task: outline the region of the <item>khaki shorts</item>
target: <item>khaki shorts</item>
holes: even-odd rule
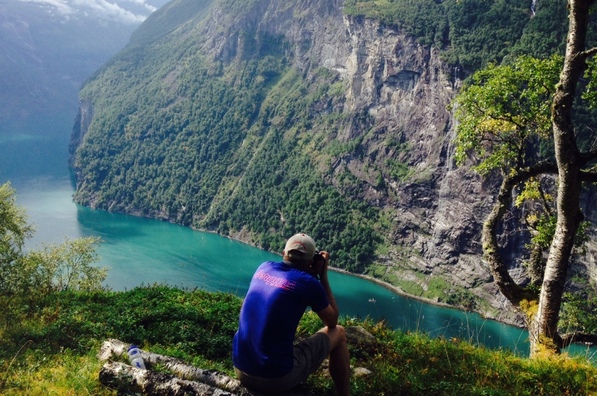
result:
[[[235,372],[238,378],[244,386],[266,393],[278,393],[287,391],[295,387],[307,379],[309,375],[317,370],[330,351],[330,340],[326,333],[319,332],[294,346],[294,365],[292,371],[282,377],[272,378],[266,378],[253,376],[243,372],[235,368]]]

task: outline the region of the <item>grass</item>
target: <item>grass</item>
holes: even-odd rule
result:
[[[236,328],[241,300],[233,295],[200,291],[186,291],[163,286],[151,286],[120,292],[101,291],[88,293],[67,292],[49,296],[27,317],[18,322],[4,320],[0,342],[0,395],[116,395],[116,391],[104,387],[97,379],[102,363],[95,357],[102,342],[109,337],[139,344],[143,349],[176,357],[199,367],[214,369],[232,375],[231,354],[231,339]],[[350,344],[351,366],[369,368],[371,375],[351,379],[352,395],[597,395],[597,368],[582,359],[564,355],[549,359],[525,359],[506,351],[489,350],[458,339],[433,339],[423,334],[394,331],[383,323],[368,320],[344,319],[343,325],[363,327],[377,339],[374,343]],[[317,395],[333,395],[331,380],[322,370],[309,378],[307,386]],[[301,322],[297,336],[306,337],[322,325],[314,313],[308,313]]]

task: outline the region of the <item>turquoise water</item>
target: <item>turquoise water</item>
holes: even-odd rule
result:
[[[32,133],[21,133],[28,138],[6,139],[0,146],[0,183],[10,179],[17,192],[19,204],[27,209],[31,221],[38,230],[27,246],[34,247],[44,243],[60,243],[67,237],[98,236],[103,240],[97,251],[102,259],[99,264],[110,268],[105,284],[114,290],[126,290],[145,284],[163,283],[190,289],[199,288],[211,291],[226,291],[243,297],[254,269],[264,260],[279,260],[280,256],[213,234],[202,232],[160,221],[94,210],[76,205],[72,201],[73,188],[67,167],[66,148],[68,137],[58,133],[47,135]],[[379,285],[360,278],[333,272],[330,276],[331,285],[343,315],[362,318],[384,319],[396,329],[425,332],[433,337],[459,338],[493,348],[506,348],[522,355],[528,354],[528,333],[524,330],[481,318],[479,315],[427,304],[400,296]],[[44,131],[61,130],[64,124],[58,121],[54,127],[51,123],[44,124]],[[575,346],[574,353],[591,354],[595,352]]]

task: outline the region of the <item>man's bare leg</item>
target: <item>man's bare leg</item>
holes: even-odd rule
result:
[[[336,387],[337,393],[340,396],[348,396],[350,392],[350,387],[349,383],[350,377],[350,359],[345,331],[345,329],[341,326],[336,326],[332,328],[325,327],[319,331],[325,333],[330,337],[330,348],[329,371]]]

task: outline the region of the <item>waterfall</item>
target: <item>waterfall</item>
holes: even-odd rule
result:
[[[531,9],[532,16],[535,16],[536,10],[537,0],[532,0]]]

